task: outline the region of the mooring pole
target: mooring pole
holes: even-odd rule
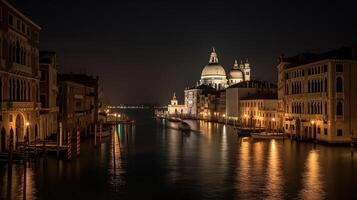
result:
[[[72,146],[71,142],[71,138],[72,134],[71,131],[68,131],[67,138],[68,136],[67,143],[68,147],[67,148],[67,159],[70,160],[71,160],[72,153],[71,150],[71,146]]]
[[[95,129],[94,132],[94,145],[96,148],[97,144],[97,123],[95,123],[94,128]]]
[[[76,139],[77,147],[76,149],[77,157],[80,156],[80,129],[78,126],[77,131],[77,141]]]

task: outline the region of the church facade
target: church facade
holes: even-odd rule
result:
[[[226,71],[222,65],[219,62],[217,54],[214,48],[213,48],[209,58],[208,64],[204,66],[203,71],[202,69],[201,77],[197,85],[193,87],[189,87],[185,89],[185,95],[184,104],[179,105],[175,93],[172,99],[170,105],[168,105],[168,114],[171,115],[192,117],[196,118],[200,118],[210,116],[214,116],[216,113],[212,111],[218,110],[218,100],[229,86],[245,81],[249,81],[250,77],[251,69],[247,59],[245,63],[241,61],[239,65],[236,59],[233,66],[230,70],[227,77]]]

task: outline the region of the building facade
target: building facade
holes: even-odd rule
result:
[[[188,117],[206,119],[217,119],[221,120],[226,114],[226,88],[231,85],[250,80],[250,71],[251,69],[247,59],[245,63],[241,61],[239,65],[236,60],[233,67],[228,74],[228,80],[224,67],[219,63],[217,54],[214,47],[210,55],[209,62],[203,69],[201,74],[201,78],[197,85],[193,87],[186,88],[184,92],[185,94],[184,104],[179,105],[176,98],[172,100],[170,105],[168,105],[168,113],[171,115],[180,115]],[[212,106],[214,102],[215,106]]]
[[[240,123],[242,127],[259,130],[273,132],[282,132],[281,128],[282,126],[281,121],[281,117],[278,112],[278,101],[276,93],[272,93],[268,94],[258,94],[247,97],[240,100],[240,117],[241,121]]]
[[[355,104],[357,96],[357,80],[353,78],[357,72],[357,47],[346,47],[320,54],[302,54],[292,57],[280,57],[278,67],[278,86],[279,112],[283,113],[284,129],[285,133],[299,139],[313,140],[317,140],[330,143],[345,143],[350,142],[353,132],[356,137],[357,125],[357,107]]]
[[[98,77],[94,78],[83,74],[59,74],[58,76],[59,94],[58,98],[60,115],[59,116],[59,122],[61,122],[64,131],[73,131],[78,128],[80,128],[82,134],[88,134],[88,132],[94,125],[98,120]]]
[[[42,51],[40,53],[40,70],[41,74],[40,83],[40,97],[41,105],[40,116],[40,120],[41,138],[43,139],[52,135],[58,133],[58,121],[59,109],[57,103],[58,88],[57,83],[57,61],[56,52]]]
[[[232,85],[226,89],[226,113],[227,121],[231,123],[236,124],[242,121],[241,118],[240,100],[256,94],[276,93],[276,85],[266,82],[254,80],[250,80],[252,81],[246,81],[242,82]]]
[[[34,141],[39,135],[39,126],[40,120],[39,113],[40,109],[39,92],[39,81],[40,77],[39,64],[39,35],[41,28],[27,17],[11,5],[5,1],[0,1],[0,9],[1,13],[0,18],[0,87],[0,99],[1,103],[0,124],[1,129],[0,136],[0,151],[7,151],[9,148],[16,149],[26,141]]]

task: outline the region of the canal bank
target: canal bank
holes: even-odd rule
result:
[[[61,160],[48,156],[46,160],[40,159],[27,165],[26,194],[29,199],[265,199],[270,198],[285,199],[289,198],[296,199],[357,199],[357,193],[354,188],[357,183],[357,175],[355,171],[357,164],[357,157],[351,158],[348,147],[331,147],[285,140],[285,142],[276,140],[267,141],[241,140],[234,134],[231,126],[225,126],[221,124],[193,121],[191,125],[201,131],[185,135],[175,129],[164,129],[153,118],[152,111],[132,111],[133,118],[137,123],[131,130],[124,126],[117,128],[114,137],[106,137],[101,144],[94,148],[92,140],[81,140],[81,156],[70,161]],[[22,198],[23,184],[23,165],[14,165],[9,176],[9,170],[6,163],[0,163],[0,199],[15,199]]]

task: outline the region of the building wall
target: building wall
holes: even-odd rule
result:
[[[40,113],[41,129],[44,136],[42,137],[47,137],[58,132],[58,112],[59,110],[57,104],[58,87],[57,86],[57,67],[56,54],[53,52],[40,52],[40,69],[41,73],[40,86],[40,93],[41,109]]]
[[[39,111],[40,107],[39,98],[39,67],[38,62],[39,32],[41,28],[5,1],[0,1],[1,12],[0,35],[0,98],[1,102],[0,121],[0,151],[7,151],[9,148],[9,141],[12,140],[15,150],[27,138],[32,141],[39,137]]]
[[[288,67],[288,63],[280,63],[278,67],[278,78],[279,98],[281,102],[280,110],[283,110],[284,118],[284,132],[301,139],[316,139],[322,141],[334,143],[345,143],[350,141],[352,130],[357,130],[355,123],[356,117],[353,111],[355,111],[354,104],[356,97],[353,91],[357,91],[355,80],[351,79],[356,75],[357,62],[350,60],[322,60],[316,62],[290,68]],[[342,91],[338,93],[337,84],[338,79],[342,80]],[[342,115],[337,113],[337,104],[342,103]],[[342,66],[342,72],[336,71],[337,66]]]
[[[253,94],[257,92],[256,88],[227,88],[226,91],[226,106],[227,118],[230,120],[238,120],[238,119],[240,115],[240,109],[239,100]]]
[[[281,131],[281,122],[279,119],[280,117],[277,111],[278,105],[278,99],[252,99],[250,100],[240,100],[240,115],[241,123],[242,127],[245,127],[254,129],[258,129],[270,131]]]
[[[96,112],[94,108],[95,106],[95,96],[91,95],[94,93],[95,88],[89,87],[82,84],[75,83],[70,81],[59,81],[59,98],[60,118],[60,122],[62,122],[64,131],[72,131],[76,129],[76,128],[80,128],[82,133],[86,132],[92,124],[96,122]]]

